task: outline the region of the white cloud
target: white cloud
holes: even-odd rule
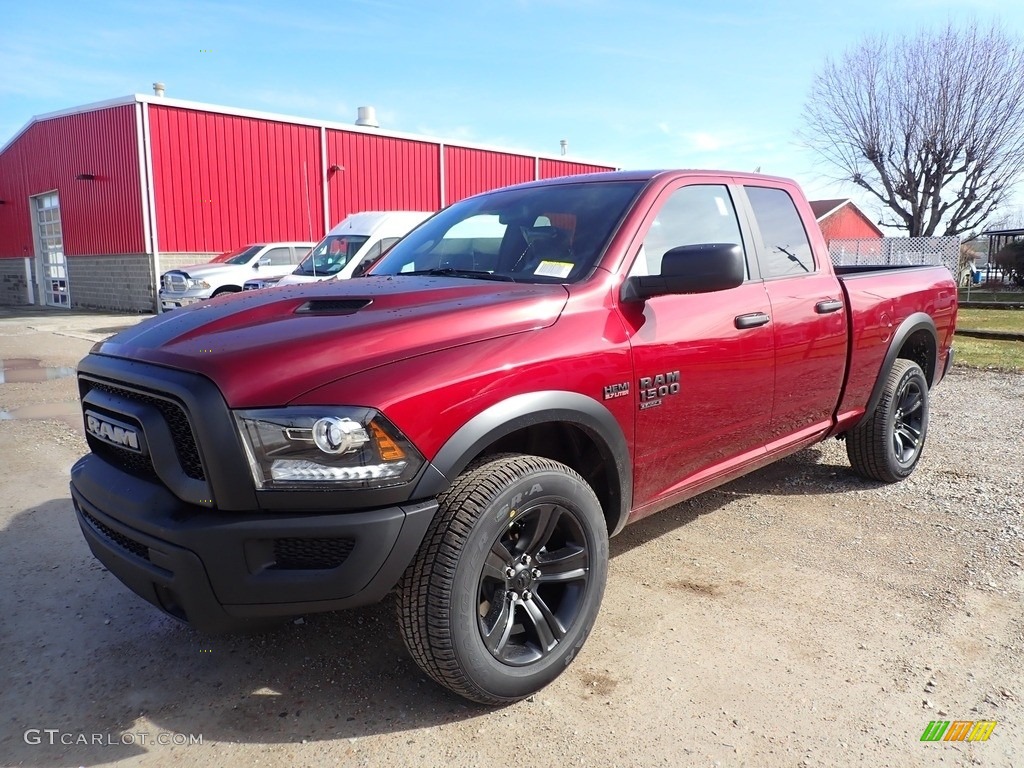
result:
[[[691,133],[683,134],[683,138],[690,143],[690,149],[700,152],[718,152],[728,145],[738,143],[734,140],[730,140],[719,134],[718,135],[706,132],[695,132]]]

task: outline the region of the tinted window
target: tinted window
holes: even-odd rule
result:
[[[661,207],[643,242],[643,246],[630,272],[630,276],[639,275],[656,275],[661,273],[661,264],[664,254],[673,248],[690,245],[724,243],[743,244],[736,213],[728,189],[722,185],[693,185],[676,190]]]
[[[745,187],[765,249],[760,260],[761,271],[764,278],[803,274],[816,271],[810,243],[795,205],[788,193],[780,189],[756,187]]]
[[[603,252],[609,238],[642,187],[641,182],[589,183],[584,182],[497,191],[458,202],[435,216],[405,237],[372,268],[372,275],[395,275],[444,270],[450,272],[482,273],[520,282],[573,282],[588,274]]]

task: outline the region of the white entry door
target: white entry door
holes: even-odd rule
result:
[[[59,202],[57,192],[32,197],[35,222],[39,277],[41,293],[47,306],[70,307],[70,298],[66,263],[64,254]]]

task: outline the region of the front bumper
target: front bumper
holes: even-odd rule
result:
[[[201,289],[197,288],[182,292],[174,292],[161,289],[159,295],[162,309],[169,310],[188,306],[210,298],[213,292],[213,289]]]
[[[274,286],[284,277],[282,276],[278,277],[273,277],[247,280],[243,285],[243,291],[257,290]]]
[[[397,582],[414,555],[438,506],[434,500],[339,514],[307,513],[224,512],[182,502],[161,484],[127,474],[92,454],[76,462],[71,474],[71,493],[78,520],[91,551],[111,572],[137,594],[170,615],[206,632],[221,632],[244,627],[262,619],[346,608],[380,601]]]

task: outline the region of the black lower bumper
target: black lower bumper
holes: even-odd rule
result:
[[[203,631],[216,632],[240,628],[268,618],[353,607],[378,601],[394,586],[418,549],[438,504],[432,500],[359,512],[306,514],[221,512],[184,503],[160,484],[125,474],[92,454],[81,459],[72,469],[71,492],[79,523],[93,554],[129,588],[167,613]]]

